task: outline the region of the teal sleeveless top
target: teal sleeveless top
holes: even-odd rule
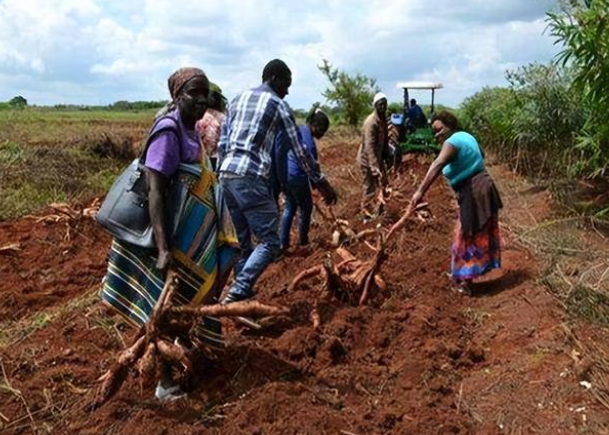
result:
[[[477,140],[470,134],[461,130],[451,135],[446,141],[457,149],[457,154],[453,161],[452,161],[443,168],[442,173],[448,180],[451,186],[453,187],[484,169],[484,159]]]

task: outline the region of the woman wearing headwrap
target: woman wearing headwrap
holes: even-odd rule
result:
[[[197,68],[188,67],[179,69],[168,78],[168,85],[172,99],[169,108],[169,112],[157,120],[152,132],[147,152],[145,158],[145,165],[148,170],[146,174],[149,191],[149,208],[158,254],[157,267],[162,270],[167,267],[170,257],[168,243],[163,222],[164,214],[163,193],[167,188],[168,182],[176,172],[180,163],[196,163],[202,161],[202,152],[198,136],[195,131],[195,123],[203,117],[207,109],[209,90],[209,82],[203,71]],[[177,126],[178,131],[164,130],[172,125]]]
[[[147,323],[164,285],[167,269],[171,268],[178,273],[179,286],[174,303],[215,303],[232,265],[237,243],[236,235],[215,176],[202,156],[201,147],[195,125],[207,109],[209,82],[203,71],[197,68],[181,68],[169,77],[168,84],[172,100],[164,114],[158,115],[149,133],[146,152],[142,158],[148,189],[148,204],[156,248],[146,249],[115,239],[110,252],[108,270],[101,293],[102,300],[116,310],[132,323],[140,327]],[[197,329],[196,343],[190,343],[204,350],[215,350],[223,347],[220,324],[216,319],[206,318]],[[180,215],[169,209],[168,187],[182,182],[188,194]],[[172,398],[180,392],[180,386],[171,381],[170,367],[166,367],[163,378],[157,387],[156,396],[162,400]],[[166,219],[172,212],[176,223],[170,230]]]
[[[432,130],[437,142],[443,146],[438,156],[430,166],[424,179],[411,199],[410,208],[412,209],[420,203],[428,190],[442,172],[455,192],[459,206],[459,213],[451,251],[451,275],[454,282],[454,290],[462,294],[470,295],[472,281],[501,266],[501,247],[498,216],[503,203],[493,180],[485,168],[484,154],[476,139],[470,134],[462,130],[458,119],[449,111],[443,111],[432,118]]]

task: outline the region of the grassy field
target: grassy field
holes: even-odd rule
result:
[[[105,193],[118,173],[137,154],[156,110],[140,112],[122,112],[102,110],[67,110],[27,108],[20,110],[0,110],[0,221],[14,218],[34,212],[51,202],[81,200]]]
[[[85,201],[95,196],[105,194],[117,175],[139,152],[157,109],[141,111],[91,110],[40,108],[29,107],[19,110],[0,110],[0,221],[17,218],[35,212],[50,203],[57,202]],[[342,126],[333,126],[327,137],[354,135],[350,128]],[[304,119],[297,119],[297,123],[304,123]]]

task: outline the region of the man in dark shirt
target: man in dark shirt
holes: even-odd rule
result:
[[[409,120],[410,124],[417,128],[425,127],[427,125],[427,121],[426,116],[420,106],[417,105],[417,101],[414,98],[410,100],[410,107],[408,113]]]

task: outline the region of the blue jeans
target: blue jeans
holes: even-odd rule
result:
[[[290,232],[293,220],[297,210],[299,210],[299,244],[304,245],[308,244],[308,234],[310,225],[313,206],[311,191],[308,179],[295,179],[289,180],[285,188],[286,198],[286,205],[282,215],[281,224],[281,247],[284,249],[288,247],[290,242]]]
[[[241,250],[241,256],[234,269],[235,278],[229,293],[239,299],[251,298],[255,295],[253,287],[259,277],[270,263],[274,261],[279,250],[278,223],[278,215],[277,206],[273,198],[268,182],[262,178],[249,176],[232,178],[221,178],[221,184],[224,191],[226,203],[229,209],[237,234]],[[258,243],[254,249],[252,242],[252,235],[256,237]]]

